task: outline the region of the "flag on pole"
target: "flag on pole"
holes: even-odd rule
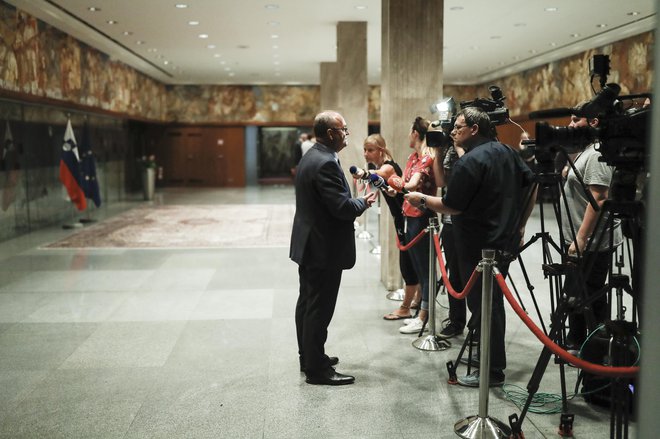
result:
[[[101,203],[100,191],[97,179],[96,168],[96,163],[91,148],[91,141],[88,124],[86,123],[83,129],[83,135],[81,144],[79,150],[81,157],[80,169],[81,171],[81,182],[86,198],[93,200],[96,207],[100,207]]]
[[[18,152],[14,143],[9,123],[7,120],[4,138],[1,162],[1,169],[5,172],[6,176],[3,186],[2,199],[2,210],[6,212],[15,199],[16,195],[16,187],[17,187],[20,175],[20,164],[18,158]]]
[[[86,197],[81,185],[80,162],[76,141],[72,127],[69,119],[67,123],[62,150],[60,164],[60,179],[65,187],[70,199],[74,203],[78,210],[83,211],[86,209]]]

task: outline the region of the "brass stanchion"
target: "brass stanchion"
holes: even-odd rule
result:
[[[495,250],[482,250],[482,260],[479,265],[483,268],[482,278],[481,324],[479,392],[479,410],[478,415],[468,417],[455,423],[455,432],[459,437],[467,439],[484,439],[488,438],[507,439],[511,434],[511,430],[507,425],[496,419],[488,416],[490,369],[490,338],[492,303],[493,268],[495,261]]]
[[[412,344],[417,349],[428,351],[440,351],[448,349],[452,345],[449,341],[440,337],[436,334],[435,321],[436,291],[436,255],[434,242],[433,238],[438,229],[438,219],[434,217],[429,219],[428,233],[429,237],[429,278],[428,282],[429,296],[428,324],[429,326],[429,335],[417,338]]]

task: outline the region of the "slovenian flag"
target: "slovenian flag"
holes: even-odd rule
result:
[[[65,187],[70,199],[74,203],[78,210],[82,211],[86,209],[86,198],[81,184],[80,161],[75,136],[69,119],[67,123],[62,150],[60,164],[60,179]]]
[[[81,157],[80,169],[82,178],[81,181],[86,198],[93,200],[96,207],[100,207],[101,201],[100,192],[96,172],[96,162],[91,149],[91,141],[88,124],[85,124],[83,128],[83,134],[81,144],[79,150]]]

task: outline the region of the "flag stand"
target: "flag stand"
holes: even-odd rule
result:
[[[83,223],[75,221],[75,213],[72,209],[71,216],[71,222],[63,224],[62,227],[64,229],[70,229],[79,228],[83,227]]]
[[[91,218],[91,216],[89,207],[89,203],[87,207],[85,210],[85,215],[84,217],[79,219],[79,223],[83,224],[87,224],[96,222],[98,220]]]

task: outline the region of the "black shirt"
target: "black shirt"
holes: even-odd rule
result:
[[[404,220],[402,211],[402,207],[404,198],[402,193],[397,193],[397,195],[393,197],[386,195],[383,197],[387,204],[392,215],[394,221],[396,232],[399,237],[399,241],[403,244],[405,242],[404,225]],[[383,163],[388,164],[393,167],[396,175],[400,177],[402,176],[402,171],[399,165],[393,161],[388,160]]]
[[[534,181],[534,175],[514,150],[498,142],[488,141],[465,153],[454,165],[452,174],[443,201],[446,206],[461,211],[459,215],[451,215],[458,244],[476,248],[512,251],[518,246],[518,227],[524,207],[524,188]]]

